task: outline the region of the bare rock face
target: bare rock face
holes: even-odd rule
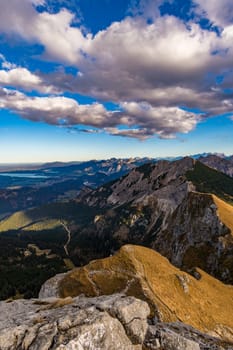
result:
[[[231,274],[228,270],[228,265],[223,258],[225,254],[229,261],[233,247],[230,242],[224,245],[223,243],[230,234],[230,230],[221,220],[218,214],[218,208],[211,194],[207,194],[195,192],[190,192],[179,207],[175,211],[166,230],[159,232],[156,236],[152,246],[171,261],[174,265],[188,270],[195,266],[199,267],[211,274],[227,282],[231,282]]]
[[[149,306],[145,302],[133,297],[127,297],[121,294],[93,298],[87,298],[83,296],[63,299],[55,298],[24,300],[18,300],[10,303],[0,302],[0,350],[143,350],[233,350],[233,344],[221,341],[215,337],[207,335],[181,322],[171,323],[157,322],[153,325],[149,325],[147,318],[149,314]]]
[[[48,298],[52,296],[53,297],[58,297],[59,299],[59,293],[58,286],[60,281],[65,277],[66,273],[62,273],[56,275],[47,281],[49,281],[49,283],[46,281],[42,286],[39,294],[39,298]]]
[[[149,306],[144,302],[132,297],[127,297],[118,294],[106,297],[92,298],[87,298],[83,297],[60,299],[53,298],[41,300],[34,299],[30,300],[18,300],[10,303],[0,302],[0,350],[47,350],[51,349],[64,350],[140,350],[148,328],[147,319],[149,312]]]
[[[233,344],[222,341],[215,337],[208,335],[197,330],[187,325],[180,322],[176,322],[174,323],[158,323],[155,325],[148,327],[148,331],[145,338],[144,343],[147,350],[159,350],[163,349],[170,350],[233,350]]]

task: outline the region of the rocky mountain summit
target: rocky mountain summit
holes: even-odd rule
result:
[[[41,290],[39,299],[23,300],[18,300],[10,302],[0,302],[0,350],[6,350],[141,350],[233,350],[233,321],[232,317],[233,295],[233,287],[224,285],[200,270],[197,271],[199,281],[174,267],[164,258],[157,253],[150,249],[136,246],[125,246],[114,256],[101,260],[97,260],[82,268],[75,269],[69,273],[56,276],[45,283]]]

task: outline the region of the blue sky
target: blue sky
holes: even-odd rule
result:
[[[207,152],[233,153],[233,6],[230,0],[166,0],[20,0],[0,0],[0,163],[61,161],[140,156],[159,157],[183,155]]]

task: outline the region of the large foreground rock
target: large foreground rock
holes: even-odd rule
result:
[[[150,249],[139,246],[128,245],[121,248],[117,254],[108,258],[94,261],[84,267],[75,269],[61,277],[56,278],[57,286],[54,279],[48,280],[41,290],[40,297],[47,297],[51,296],[62,297],[66,297],[70,296],[74,297],[83,293],[87,296],[109,295],[115,293],[123,293],[147,301],[150,307],[151,312],[150,317],[163,322],[175,322],[179,321],[190,325],[198,330],[233,342],[233,287],[220,282],[199,269],[195,273],[196,278],[172,266],[167,259]]]
[[[84,297],[76,298],[37,300],[20,300],[9,303],[0,302],[0,350],[47,350],[51,349],[66,350],[140,350],[146,334],[148,326],[146,320],[149,313],[149,306],[144,302],[131,297],[125,297],[121,295],[115,295],[111,296],[88,299]]]
[[[149,325],[150,320],[146,320],[149,313],[149,306],[144,302],[133,297],[129,297],[119,294],[108,296],[103,296],[95,298],[78,297],[61,299],[51,298],[45,299],[19,300],[9,303],[0,301],[0,350],[143,350],[233,350],[233,345],[202,333],[185,324],[179,322],[171,323],[154,322],[154,325]]]

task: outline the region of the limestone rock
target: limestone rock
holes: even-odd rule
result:
[[[180,322],[174,323],[158,323],[153,326],[149,326],[144,343],[147,350],[160,350],[162,349],[171,350],[233,350],[233,344],[219,340],[218,338],[202,333],[195,329],[191,327]]]
[[[92,298],[78,297],[73,299],[63,300],[54,298],[25,300],[18,300],[10,303],[0,302],[0,349],[3,350],[71,350],[75,349],[80,350],[140,350],[147,331],[147,318],[149,311],[148,305],[144,302],[131,297],[127,297],[120,295],[114,295],[106,297]],[[138,320],[135,326],[135,320]]]
[[[64,278],[65,274],[66,273],[60,273],[62,274],[58,274],[46,281],[41,288],[39,294],[39,298],[44,299],[44,298],[55,297],[59,297],[59,292],[58,287],[59,281],[60,281]]]
[[[146,303],[133,297],[128,297],[120,294],[92,298],[80,297],[60,299],[56,298],[21,300],[10,302],[0,302],[0,350],[7,350],[131,350],[233,350],[233,344],[203,333],[181,322],[169,323],[157,322],[153,325],[149,325],[149,308]]]

